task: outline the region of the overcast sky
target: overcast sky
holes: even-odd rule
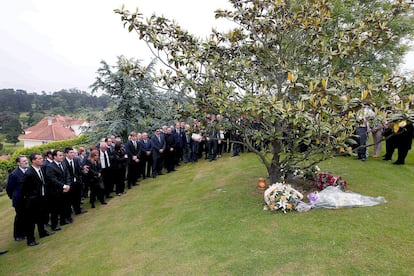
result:
[[[124,29],[119,15],[114,14],[113,10],[123,5],[130,10],[135,10],[136,6],[147,17],[154,13],[163,14],[170,19],[174,19],[192,33],[204,37],[209,34],[211,28],[225,25],[223,21],[214,20],[214,10],[229,7],[228,1],[224,0],[69,0],[13,0],[0,3],[0,89],[5,88],[22,89],[28,92],[52,92],[64,89],[76,88],[85,91],[90,91],[89,86],[94,82],[101,59],[113,65],[118,55],[123,55],[127,57],[142,60],[144,65],[149,62],[151,55],[143,42],[139,40],[137,35]],[[406,67],[414,70],[414,54],[410,53]]]

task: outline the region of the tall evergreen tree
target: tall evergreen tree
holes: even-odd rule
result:
[[[95,139],[105,137],[109,134],[120,136],[126,139],[131,130],[146,131],[150,131],[154,126],[158,126],[161,122],[164,124],[175,117],[176,107],[185,99],[173,93],[161,93],[154,87],[154,83],[151,72],[154,65],[152,62],[147,66],[141,66],[139,61],[119,56],[116,66],[110,66],[104,61],[100,62],[102,66],[98,69],[96,81],[91,86],[94,92],[102,91],[111,97],[111,101],[110,108],[102,114],[95,125],[91,134],[91,139]]]

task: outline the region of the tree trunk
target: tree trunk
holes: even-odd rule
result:
[[[271,142],[272,146],[272,155],[273,153],[272,161],[269,167],[267,168],[269,177],[270,179],[270,183],[268,184],[273,184],[279,181],[280,181],[281,173],[280,155],[281,149],[281,143],[279,140],[275,140]]]

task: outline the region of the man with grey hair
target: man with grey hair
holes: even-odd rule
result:
[[[6,191],[10,199],[12,199],[12,206],[14,207],[16,215],[14,221],[14,237],[15,241],[19,241],[24,240],[25,236],[25,210],[25,206],[21,190],[22,185],[23,177],[28,167],[28,160],[26,156],[21,155],[16,158],[16,163],[18,167],[9,174]]]

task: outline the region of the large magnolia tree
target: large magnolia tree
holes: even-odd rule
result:
[[[208,38],[202,39],[190,34],[173,21],[155,15],[145,19],[139,11],[117,10],[129,31],[135,31],[169,70],[161,70],[156,79],[166,87],[193,95],[199,112],[222,114],[244,132],[244,144],[259,156],[266,167],[271,181],[277,181],[285,171],[297,168],[306,168],[330,157],[335,153],[348,151],[349,147],[348,139],[352,136],[358,111],[365,103],[375,104],[378,99],[385,100],[391,92],[406,93],[409,86],[385,74],[395,67],[406,49],[402,39],[411,31],[405,23],[399,32],[397,26],[409,17],[410,3],[406,1],[347,1],[357,4],[350,7],[355,11],[338,14],[346,8],[340,1],[314,0],[297,1],[281,0],[231,0],[232,10],[216,10],[216,18],[224,18],[233,22],[235,27],[226,32],[212,31]],[[375,66],[382,69],[381,74],[374,70]],[[401,52],[391,55],[393,49]],[[377,3],[367,8],[368,3]],[[257,144],[264,145],[259,150]]]

